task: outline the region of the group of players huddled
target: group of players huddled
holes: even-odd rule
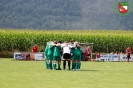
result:
[[[60,42],[62,41],[51,41],[47,42],[46,47],[44,52],[45,54],[46,68],[49,69],[61,70],[61,60],[63,60],[63,70],[66,70],[66,60],[68,63],[68,70],[79,70],[81,65],[81,53],[80,46],[78,42],[73,40],[70,40],[70,42],[66,41],[63,43]]]

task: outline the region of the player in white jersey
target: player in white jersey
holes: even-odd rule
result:
[[[72,46],[68,44],[70,43],[66,42],[65,43],[61,45],[63,49],[63,60],[64,58],[63,63],[63,68],[65,71],[66,67],[66,61],[68,61],[68,68],[70,71],[70,66],[71,62],[70,64],[71,56],[71,54],[70,56]]]

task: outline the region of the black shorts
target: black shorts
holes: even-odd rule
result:
[[[130,55],[127,55],[127,58],[130,58]]]
[[[63,54],[63,52],[61,50],[60,53],[61,57]]]
[[[67,59],[71,59],[69,58],[71,57],[69,53],[64,53],[63,56],[63,58],[67,60]]]
[[[88,56],[91,56],[89,53]]]

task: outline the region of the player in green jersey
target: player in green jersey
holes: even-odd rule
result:
[[[61,48],[60,43],[56,41],[54,41],[53,48],[53,66],[55,70],[56,68],[56,62],[58,62],[58,69],[56,70],[58,70],[62,69],[60,68],[61,60],[60,52]]]
[[[77,50],[78,53],[79,51],[80,57],[76,59],[78,60],[75,62],[77,62],[76,67],[77,70],[80,69],[81,65],[81,49],[80,51],[81,45],[80,47],[79,43],[76,44]]]
[[[78,48],[77,47],[77,42],[72,42],[72,46],[74,47],[71,48],[72,56],[72,70],[78,70],[79,68],[79,62],[81,57],[81,53],[80,53]]]
[[[53,55],[53,42],[51,40],[48,45],[47,57],[48,63],[48,69],[52,69],[52,65]]]
[[[48,70],[48,58],[47,60],[48,56],[47,55],[49,42],[48,41],[44,50],[44,52],[45,60],[44,60],[46,63],[46,67]]]

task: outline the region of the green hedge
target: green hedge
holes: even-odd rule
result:
[[[125,52],[125,48],[130,45],[132,48],[133,46],[133,31],[117,30],[29,30],[23,29],[25,30],[15,29],[0,29],[0,52],[5,51],[13,52],[16,51],[31,51],[31,47],[35,44],[36,44],[39,46],[39,50],[42,51],[44,50],[46,42],[47,42],[50,40],[55,40],[68,41],[71,39],[78,40],[76,41],[90,43],[94,43],[93,50],[93,52],[104,52],[108,53],[114,51]]]

